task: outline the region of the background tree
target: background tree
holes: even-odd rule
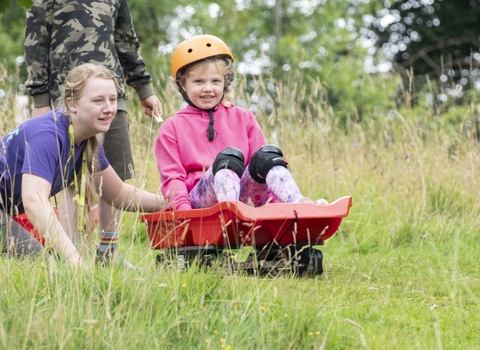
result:
[[[169,1],[160,3],[143,0],[130,0],[130,5],[134,18],[134,22],[142,43],[142,50],[151,50],[160,66],[168,67],[170,54],[179,42],[195,34],[209,33],[223,38],[231,47],[236,59],[237,71],[251,77],[262,75],[278,80],[294,79],[298,85],[306,89],[305,96],[309,96],[313,93],[310,89],[312,80],[324,82],[325,91],[342,119],[351,118],[357,121],[364,111],[382,105],[378,110],[388,110],[393,99],[381,100],[377,94],[372,93],[372,86],[368,83],[371,78],[364,69],[364,60],[367,50],[359,29],[363,26],[362,18],[371,8],[367,1],[358,0],[342,1],[338,0],[298,1],[287,0],[267,1],[238,1],[234,3],[224,0],[209,2]],[[272,94],[269,99],[275,99],[275,91],[278,87],[274,83],[271,87]]]
[[[20,6],[30,5],[25,1],[21,3],[16,1],[0,0],[0,5],[1,11],[6,11],[2,14],[0,11],[0,62],[7,66],[11,70],[19,68],[23,63],[23,45],[25,30],[25,7]]]
[[[149,70],[155,69],[154,76],[161,77],[163,86],[169,74],[170,55],[176,45],[184,39],[196,34],[207,33],[219,36],[227,42],[235,55],[238,73],[247,77],[252,83],[247,85],[253,92],[255,80],[262,75],[268,80],[270,96],[257,97],[257,101],[266,100],[273,101],[273,105],[287,102],[278,100],[276,91],[281,87],[278,82],[291,80],[297,84],[305,97],[304,105],[308,110],[309,99],[329,99],[341,120],[358,120],[367,112],[376,111],[387,112],[394,98],[385,94],[383,100],[374,91],[385,82],[372,81],[372,75],[365,70],[366,41],[359,31],[363,24],[362,18],[372,8],[368,0],[326,0],[304,1],[282,0],[239,1],[219,0],[215,2],[205,1],[193,2],[182,0],[166,0],[161,2],[148,0],[128,0],[145,59],[149,63]],[[4,47],[8,41],[0,42],[0,52],[6,52],[2,59],[10,67],[19,63],[23,50],[25,10],[18,5],[15,0],[10,0],[13,4],[2,17],[0,24],[2,33],[10,37],[11,47]],[[324,90],[312,89],[312,82],[321,82]]]
[[[480,29],[480,0],[472,0],[449,1],[443,0],[406,0],[388,1],[384,0],[382,9],[377,10],[372,17],[367,18],[367,28],[376,35],[376,45],[385,56],[392,61],[394,66],[402,75],[406,88],[420,89],[427,80],[438,82],[437,100],[445,102],[448,96],[459,98],[463,97],[466,89],[479,85],[480,43],[479,39]]]
[[[0,13],[6,12],[10,7],[12,3],[13,2],[10,0],[0,0]],[[29,8],[32,4],[32,0],[15,0],[13,3],[15,3],[19,5],[24,8]]]

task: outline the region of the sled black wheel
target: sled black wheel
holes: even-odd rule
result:
[[[322,251],[314,248],[305,247],[297,251],[292,260],[292,264],[293,272],[299,277],[306,275],[319,275],[323,274],[323,255]]]
[[[156,255],[155,259],[155,263],[157,268],[173,268],[179,271],[186,270],[188,266],[189,262],[186,258],[184,253],[166,249]]]
[[[155,258],[155,264],[157,268],[162,266],[165,262],[165,255],[162,253],[158,253]]]
[[[313,249],[312,249],[310,257],[310,261],[309,266],[310,267],[313,274],[315,274],[319,275],[323,274],[323,254],[321,250]]]
[[[292,252],[292,261],[291,259],[292,270],[295,274],[296,276],[300,277],[305,274],[308,270],[310,258],[310,249],[307,247],[303,247],[300,249],[293,249]]]

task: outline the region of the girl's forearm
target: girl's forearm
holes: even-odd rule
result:
[[[163,197],[157,194],[155,194],[139,189],[127,184],[124,184],[121,193],[118,197],[114,202],[114,206],[118,209],[133,212],[137,211],[144,212],[154,212],[159,211],[165,209],[167,205]]]
[[[97,174],[97,179],[102,199],[107,203],[118,209],[133,212],[137,211],[144,212],[156,212],[164,209],[168,206],[162,196],[145,191],[125,183],[120,179],[111,166],[109,166],[104,170],[98,173]]]
[[[29,220],[36,229],[45,240],[46,248],[51,247],[73,265],[76,266],[83,264],[82,259],[78,251],[62,227],[50,203],[25,203],[25,209]]]

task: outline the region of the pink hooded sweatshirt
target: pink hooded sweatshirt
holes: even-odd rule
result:
[[[176,210],[189,210],[191,206],[188,194],[202,177],[207,169],[212,165],[218,153],[227,147],[235,147],[241,150],[245,158],[246,167],[252,154],[266,144],[264,135],[254,115],[249,111],[243,108],[234,106],[226,107],[220,104],[213,113],[215,134],[213,142],[208,140],[207,131],[209,124],[209,112],[189,106],[179,111],[172,117],[165,120],[159,131],[155,147],[155,153],[162,184],[161,189],[165,199],[171,201],[170,208]]]

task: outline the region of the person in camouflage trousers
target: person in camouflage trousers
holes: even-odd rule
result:
[[[127,113],[127,98],[125,88],[125,83],[135,89],[146,114],[152,117],[160,117],[162,113],[162,106],[152,87],[151,78],[146,69],[145,63],[140,54],[139,41],[135,32],[129,8],[126,0],[99,1],[95,0],[34,0],[31,8],[26,12],[25,55],[28,77],[25,85],[33,99],[35,116],[39,116],[59,106],[65,79],[71,70],[82,63],[93,63],[103,65],[109,68],[119,83],[117,113],[109,130],[105,135],[104,146],[106,156],[113,168],[123,181],[130,179],[134,176],[133,160],[128,130]],[[99,256],[108,262],[116,250],[120,212],[101,200],[99,206],[99,238],[100,242],[97,252]],[[67,219],[74,216],[68,213],[75,208],[72,200],[64,200],[61,209],[61,218],[71,236],[75,235],[76,225]],[[124,259],[124,265],[128,264]]]

